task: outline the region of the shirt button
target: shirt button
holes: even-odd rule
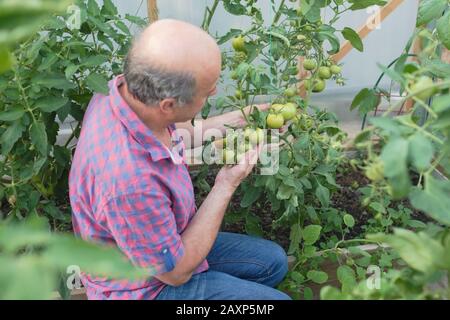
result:
[[[164,249],[163,252],[165,255],[167,253],[167,249]]]

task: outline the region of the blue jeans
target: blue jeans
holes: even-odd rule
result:
[[[267,240],[239,234],[220,232],[207,259],[210,266],[209,270],[195,275],[186,283],[178,287],[166,286],[155,299],[160,300],[290,300],[290,296],[273,288],[282,281],[288,270],[287,257],[285,252],[279,245]]]

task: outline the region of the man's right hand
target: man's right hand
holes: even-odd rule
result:
[[[235,165],[225,165],[219,172],[216,178],[215,182],[215,186],[221,188],[225,188],[233,192],[234,192],[243,180],[249,175],[253,168],[256,164],[260,153],[262,148],[262,144],[246,152],[239,163]]]

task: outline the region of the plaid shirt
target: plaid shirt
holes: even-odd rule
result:
[[[84,116],[82,128],[71,168],[69,179],[70,200],[73,214],[73,225],[75,234],[87,240],[115,245],[123,252],[132,263],[140,267],[156,269],[157,274],[171,271],[185,252],[180,236],[196,212],[193,189],[187,166],[184,160],[184,143],[175,136],[175,125],[168,127],[174,146],[172,152],[153,136],[152,132],[137,116],[121,97],[118,88],[124,80],[123,76],[118,76],[109,83],[110,92],[108,96],[97,94],[93,97]],[[155,278],[150,277],[144,280],[134,281],[95,277],[82,273],[82,281],[86,288],[89,299],[154,299],[166,285]],[[209,265],[205,259],[200,265],[195,273],[207,270]]]

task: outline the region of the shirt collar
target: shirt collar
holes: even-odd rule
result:
[[[179,146],[184,145],[181,137],[177,136],[175,129],[176,129],[175,124],[170,125],[168,128],[172,138],[172,153],[154,136],[152,132],[142,121],[121,96],[118,88],[124,81],[123,75],[119,75],[109,82],[110,94],[110,104],[115,115],[121,122],[125,126],[128,131],[136,140],[140,144],[149,152],[154,162],[163,159],[171,159],[175,163],[182,163],[184,155],[184,148]]]

